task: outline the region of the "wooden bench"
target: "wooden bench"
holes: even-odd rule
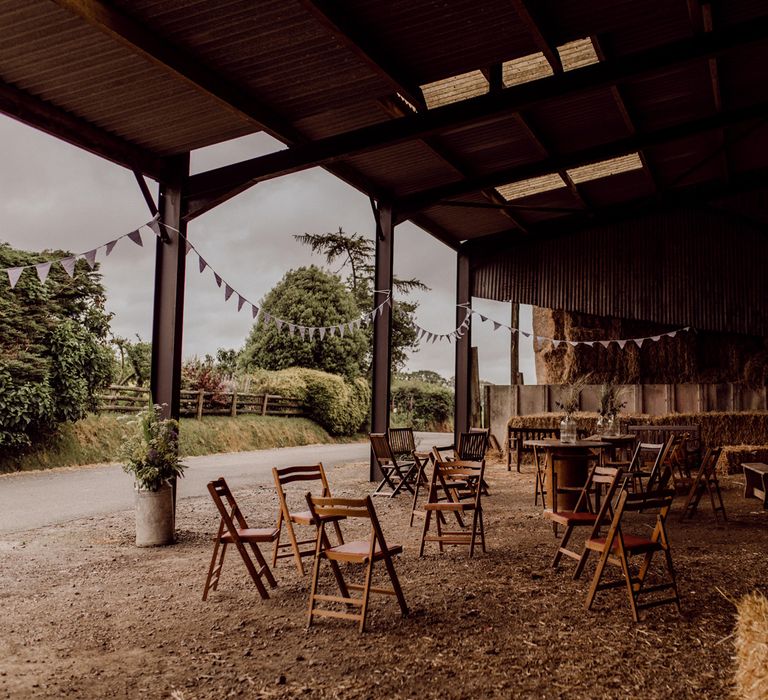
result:
[[[700,465],[702,448],[699,425],[643,425],[631,425],[627,426],[627,432],[636,436],[638,442],[658,444],[666,443],[670,436],[686,436],[685,446],[684,444],[686,467],[694,471]]]
[[[742,467],[745,479],[744,498],[754,497],[763,500],[763,508],[768,508],[768,464],[759,463],[742,463]]]

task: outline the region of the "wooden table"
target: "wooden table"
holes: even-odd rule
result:
[[[626,461],[631,459],[631,453],[637,440],[637,435],[626,433],[625,434],[593,436],[590,436],[589,440],[595,440],[610,443],[610,461],[616,461],[621,458],[627,455],[622,453],[630,452],[629,457]]]
[[[768,466],[764,463],[742,463],[742,467],[745,480],[744,498],[755,497],[763,501],[763,507],[768,509]]]
[[[546,507],[552,508],[552,495],[553,473],[557,473],[557,482],[559,487],[583,487],[586,482],[588,474],[590,457],[594,456],[593,450],[601,450],[611,446],[610,442],[599,440],[578,440],[573,443],[565,443],[558,439],[526,440],[523,445],[534,448],[536,458],[538,461],[538,451],[543,449],[546,455],[546,462],[545,467],[548,486],[546,493],[547,497]],[[574,507],[578,498],[578,494],[561,494],[557,497],[557,510],[568,510]],[[557,459],[552,458],[557,454]]]

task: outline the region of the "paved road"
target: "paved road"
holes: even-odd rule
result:
[[[50,471],[28,472],[0,476],[0,533],[10,533],[81,518],[125,510],[133,507],[132,479],[117,465],[101,465]],[[255,483],[271,483],[271,467],[322,462],[328,470],[339,464],[367,460],[369,453],[368,442],[347,444],[319,445],[191,457],[184,460],[188,467],[184,478],[179,481],[179,499],[205,495],[205,484],[213,478],[224,476],[233,488]],[[438,433],[416,433],[417,445],[427,450],[432,444],[445,444],[451,441],[450,435]]]

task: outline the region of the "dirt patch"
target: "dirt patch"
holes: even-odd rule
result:
[[[168,548],[140,550],[133,547],[133,515],[127,512],[0,537],[0,698],[169,698],[193,700],[245,697],[307,698],[514,697],[537,698],[726,697],[732,688],[734,609],[723,594],[735,599],[768,583],[768,515],[755,500],[743,500],[737,480],[729,479],[725,493],[730,525],[719,529],[706,507],[693,524],[679,524],[679,503],[671,522],[673,552],[683,603],[683,615],[670,606],[645,611],[642,623],[633,625],[623,589],[600,593],[594,612],[582,608],[591,573],[574,583],[570,562],[557,574],[548,567],[555,546],[551,528],[533,505],[533,477],[529,467],[520,475],[496,465],[488,470],[492,496],[485,501],[488,551],[469,561],[465,548],[429,549],[423,560],[417,558],[420,527],[408,528],[409,499],[375,500],[388,541],[406,545],[396,564],[411,614],[402,619],[393,598],[374,596],[366,635],[359,636],[353,624],[322,618],[310,631],[305,630],[308,578],[301,579],[288,559],[279,562],[276,572],[279,584],[270,600],[262,603],[235,553],[228,554],[220,588],[204,604],[200,598],[211,550],[210,537],[217,524],[212,503],[203,497],[179,502],[179,545]],[[268,523],[277,506],[273,489],[256,486],[235,493],[253,525]],[[336,495],[362,495],[370,490],[362,465],[349,465],[330,472],[331,487]]]

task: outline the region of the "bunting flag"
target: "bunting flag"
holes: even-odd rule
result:
[[[259,313],[259,309],[260,308],[255,305],[251,304],[252,310],[252,318],[255,320]]]
[[[47,278],[52,265],[51,261],[46,263],[41,263],[35,266],[38,277],[41,284],[44,284]]]
[[[237,311],[240,312],[243,306],[246,302],[246,299],[243,297],[238,293],[238,298]]]
[[[134,242],[137,246],[143,247],[143,244],[140,232],[138,229],[132,231],[127,234],[127,237]]]
[[[113,250],[116,245],[118,241],[116,238],[115,240],[109,241],[105,246],[106,251],[105,249],[106,256],[109,256]]]
[[[95,269],[97,249],[93,249],[84,253],[82,257],[85,259],[91,270]]]
[[[202,256],[198,256],[199,272],[202,274],[206,268],[207,264],[205,260],[204,260]]]
[[[25,268],[23,267],[14,267],[6,270],[9,280],[10,285],[12,289],[15,287],[21,275]]]
[[[59,261],[61,265],[71,279],[74,275],[75,265],[76,263],[76,259],[73,255],[72,257],[65,258]]]
[[[234,292],[233,288],[229,286],[230,285],[225,283],[225,301],[228,301],[231,297]]]

